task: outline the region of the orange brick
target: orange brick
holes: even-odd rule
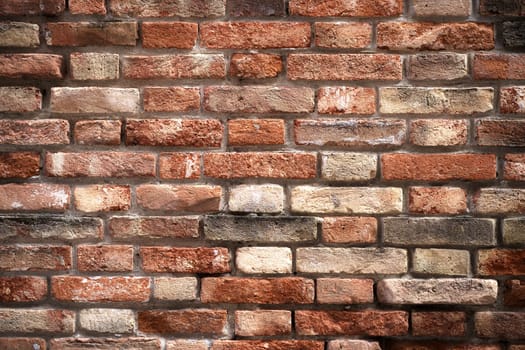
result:
[[[228,121],[228,139],[229,145],[235,146],[250,145],[273,145],[284,144],[285,125],[283,120],[265,119],[236,119]]]
[[[189,49],[194,48],[197,38],[198,30],[198,26],[196,23],[176,22],[142,22],[142,40],[144,48],[166,48]]]
[[[200,107],[200,95],[199,88],[185,87],[148,87],[144,89],[144,110],[150,112],[183,112],[198,111]]]

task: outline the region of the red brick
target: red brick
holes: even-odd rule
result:
[[[351,335],[368,336],[393,336],[406,335],[408,332],[408,313],[403,311],[381,311],[377,310],[355,311],[325,311],[299,310],[295,312],[295,318],[296,330],[299,335],[342,335],[347,336]]]
[[[387,342],[388,349],[391,350],[502,350],[501,346],[497,345],[487,344],[461,343],[457,343],[434,341],[401,341],[396,340]]]
[[[294,48],[308,47],[310,44],[311,31],[309,23],[293,22],[209,22],[201,24],[200,33],[201,45],[208,48],[221,49],[235,48],[242,49]]]
[[[400,55],[372,54],[289,54],[287,62],[287,77],[291,80],[351,80],[355,81],[370,80],[377,80],[398,81],[402,79],[402,63]]]
[[[229,75],[235,77],[242,79],[254,79],[273,78],[278,76],[282,70],[282,60],[280,55],[272,54],[264,54],[260,53],[254,54],[246,54],[236,53],[231,56]]]
[[[483,146],[524,147],[525,145],[525,120],[513,119],[480,119],[476,121],[476,140],[478,145]]]
[[[223,54],[211,54],[185,55],[179,54],[176,55],[138,56],[124,56],[122,63],[122,73],[125,78],[134,79],[220,79],[226,77],[225,68],[225,59]]]
[[[114,240],[129,240],[145,238],[149,240],[166,238],[173,239],[190,239],[199,237],[199,221],[198,217],[153,217],[150,216],[146,217],[111,217],[108,224],[108,229],[111,236]]]
[[[219,120],[211,119],[147,119],[143,120],[135,119],[128,119],[126,126],[126,144],[131,145],[154,146],[176,146],[199,147],[220,147],[222,140],[223,126]]]
[[[340,23],[318,22],[314,24],[315,32],[315,46],[326,48],[342,48],[359,49],[369,47],[371,43],[372,33],[372,26],[368,23],[357,22],[351,23]]]
[[[525,181],[525,154],[505,154],[504,172],[504,176],[505,180],[516,181]]]
[[[166,48],[189,49],[194,47],[196,43],[198,32],[198,23],[176,22],[142,22],[142,42],[144,48]]]
[[[220,340],[214,341],[210,350],[324,350],[324,342],[320,341],[302,340],[266,340],[268,341],[260,340]]]
[[[377,239],[377,219],[370,217],[328,217],[323,219],[322,226],[322,238],[324,242],[331,243],[374,243]]]
[[[137,22],[132,22],[47,22],[47,32],[46,41],[48,46],[108,46],[112,45],[117,46],[135,46],[137,37]]]
[[[256,310],[252,311],[238,310],[235,313],[235,334],[239,336],[262,336],[285,335],[289,335],[291,332],[291,311],[285,310]]]
[[[41,277],[25,276],[18,276],[16,277],[0,277],[0,302],[6,303],[7,302],[27,302],[43,300],[47,295],[47,280]],[[2,348],[2,344],[0,342],[0,348]]]
[[[349,304],[372,303],[374,302],[374,281],[371,279],[355,279],[333,278],[317,278],[316,297],[317,303],[326,304]]]
[[[420,146],[456,146],[468,144],[468,120],[434,119],[417,119],[411,121],[410,126],[410,136],[409,134],[410,143]]]
[[[459,214],[467,212],[467,195],[464,189],[452,187],[409,187],[409,210],[411,213],[430,214]]]
[[[191,185],[147,184],[138,186],[136,190],[137,202],[140,207],[150,210],[154,210],[188,212],[211,212],[220,211],[221,203],[222,188],[220,186],[202,185]]]
[[[377,44],[378,48],[395,50],[490,50],[494,48],[494,32],[492,24],[474,23],[420,23],[398,22],[384,22],[377,25]]]
[[[129,245],[79,245],[77,248],[77,267],[79,271],[88,272],[97,271],[120,272],[133,270],[133,246]]]
[[[160,153],[159,168],[160,177],[166,179],[196,179],[200,178],[201,172],[201,159],[202,157],[200,153]]]
[[[476,335],[481,338],[495,338],[513,340],[513,339],[520,340],[525,339],[525,312],[498,312],[486,311],[484,312],[477,312],[475,315],[475,325]]]
[[[51,293],[54,298],[61,301],[82,302],[147,302],[150,297],[150,277],[91,277],[69,276],[53,276],[51,279]]]
[[[255,145],[282,145],[285,141],[285,125],[283,120],[267,119],[235,119],[228,121],[228,143],[232,146]]]
[[[74,130],[74,135],[75,143],[82,145],[120,145],[121,129],[122,124],[120,120],[83,120],[75,123]]]
[[[31,152],[14,152],[10,153],[4,152],[6,153],[0,153],[0,178],[27,178],[38,175],[40,170],[40,154]]]
[[[258,0],[227,0],[227,14],[233,17],[248,17],[271,16],[279,16],[281,17],[286,15],[286,11],[285,4],[283,0],[266,0],[262,2]]]
[[[466,314],[463,312],[412,312],[412,333],[414,336],[445,337],[460,337],[466,335]]]
[[[204,175],[209,177],[230,179],[251,177],[262,178],[282,178],[303,179],[314,178],[316,175],[317,159],[316,154],[311,153],[259,152],[244,152],[240,153],[210,153],[204,154]]]
[[[34,349],[42,350],[46,350],[46,340],[39,338],[0,338],[0,349],[4,349],[7,350],[11,349],[22,350],[36,350]]]
[[[467,180],[474,181],[490,180],[496,178],[496,157],[492,154],[419,154],[394,153],[390,154],[385,154],[381,156],[382,175],[385,180],[409,180],[432,181]]]
[[[105,15],[106,13],[105,0],[69,0],[69,11],[75,15],[80,14],[84,14],[88,15],[92,14],[99,15]]]
[[[525,55],[521,54],[506,54],[484,53],[479,53],[474,56],[473,65],[473,74],[475,79],[480,80],[521,80],[525,79]]]
[[[501,88],[500,93],[500,112],[504,114],[525,114],[525,86],[516,86],[512,87],[507,87]]]
[[[113,177],[117,178],[128,177],[150,177],[155,176],[156,159],[156,155],[152,153],[114,152],[101,152],[53,153],[47,152],[45,159],[45,168],[47,176],[56,177]]]
[[[11,86],[7,87],[0,87],[0,112],[30,112],[42,110],[42,94],[39,88],[31,87],[14,87]],[[8,123],[11,121],[6,121],[2,120],[3,123]]]
[[[225,4],[226,0],[193,0],[189,3],[169,0],[151,0],[147,1],[141,0],[111,0],[110,7],[112,13],[117,16],[138,17],[181,17],[185,18],[192,17],[203,17],[210,18],[225,16]]]
[[[67,270],[71,268],[72,260],[71,246],[0,246],[0,270],[7,271],[34,271],[57,270]]]
[[[269,278],[265,279],[257,278],[245,278],[225,277],[223,278],[204,278],[201,282],[201,301],[205,303],[223,303],[242,304],[246,303],[257,304],[306,304],[313,303],[314,295],[314,281],[309,279],[291,277],[281,278]]]
[[[69,186],[56,184],[34,183],[29,184],[10,184],[0,185],[0,210],[25,211],[31,210],[52,211],[63,211],[69,208],[70,196],[70,191]]]
[[[493,249],[478,250],[478,274],[484,276],[492,276],[507,275],[516,276],[525,275],[525,249],[502,249],[495,248]]]
[[[208,248],[204,247],[194,248],[164,247],[141,247],[140,250],[143,271],[150,272],[208,274],[223,273],[230,272],[230,255],[227,248]]]
[[[62,70],[63,62],[63,56],[59,55],[43,54],[2,54],[0,57],[0,77],[9,78],[47,79],[50,80],[63,78]]]
[[[75,208],[80,211],[85,212],[97,212],[118,211],[129,210],[131,203],[131,195],[129,186],[121,185],[114,185],[109,184],[105,185],[88,185],[76,187],[74,191],[75,201]]]
[[[505,286],[504,293],[504,304],[507,306],[521,307],[525,306],[525,280],[506,280],[504,286]]]
[[[144,110],[148,112],[183,112],[198,111],[200,107],[200,93],[198,87],[148,87],[143,89],[144,97]]]
[[[227,325],[227,311],[218,309],[213,310],[209,309],[185,309],[181,310],[151,310],[138,312],[138,330],[145,333],[168,334],[190,335],[194,336],[198,334],[205,335],[224,335]]]
[[[375,113],[375,102],[376,96],[374,88],[348,87],[322,87],[318,93],[318,112],[324,114],[371,114]]]
[[[143,350],[162,350],[160,339],[154,338],[139,337],[127,338],[76,338],[58,338],[50,340],[51,348],[53,350],[89,350],[93,349],[102,350],[111,350],[115,349],[124,350],[134,350],[138,349]]]
[[[0,16],[19,15],[23,16],[34,15],[58,15],[62,13],[65,9],[65,0],[4,0],[0,5]]]
[[[51,119],[41,119],[37,120],[0,120],[0,144],[25,145],[46,145],[69,144],[69,124],[67,120]]]
[[[354,1],[334,0],[325,1],[309,0],[291,0],[289,5],[291,14],[295,15],[315,17],[389,17],[402,15],[403,11],[403,0],[358,0]]]

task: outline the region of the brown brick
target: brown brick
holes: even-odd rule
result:
[[[170,216],[162,217],[149,216],[147,217],[113,217],[109,220],[108,229],[111,236],[114,240],[131,240],[144,238],[148,240],[168,238],[173,239],[190,239],[199,237],[199,221],[198,217],[168,217]]]
[[[504,173],[504,179],[512,181],[525,181],[525,154],[505,154]]]
[[[525,190],[520,188],[482,188],[474,195],[473,200],[475,211],[478,213],[499,213],[503,214],[516,213],[520,214],[525,213]]]
[[[503,220],[503,243],[506,245],[516,245],[520,244],[525,243],[525,218],[518,217],[516,218],[509,218]]]
[[[23,145],[44,145],[69,144],[69,124],[67,120],[51,119],[27,120],[5,120],[0,120],[0,144]]]
[[[118,88],[96,87],[55,87],[51,89],[51,108],[52,112],[61,114],[68,113],[135,113],[139,111],[139,90],[132,88]]]
[[[4,152],[0,154],[0,178],[27,178],[38,175],[40,171],[40,154],[31,152],[14,152],[10,153]]]
[[[108,46],[112,45],[119,46],[135,46],[137,38],[137,22],[48,22],[46,26],[47,31],[46,42],[48,46]]]
[[[86,185],[76,187],[74,191],[75,201],[75,208],[80,211],[85,212],[97,212],[120,211],[129,210],[131,203],[130,187],[125,185],[114,185],[108,184],[106,185]]]
[[[374,289],[373,291],[374,281],[371,279],[355,279],[333,278],[318,278],[316,285],[316,299],[317,303],[328,304],[349,304],[372,303],[374,302]]]
[[[368,80],[378,80],[397,81],[402,79],[402,63],[400,55],[372,54],[289,54],[287,64],[287,77],[291,80],[351,80],[355,81]]]
[[[377,25],[377,44],[378,48],[395,50],[490,50],[495,47],[493,24],[474,23],[472,22],[464,23],[420,23],[398,22],[384,22]]]
[[[427,146],[431,147],[438,146],[456,146],[468,144],[468,120],[434,119],[417,119],[410,122],[410,133],[409,137],[410,143],[420,146]]]
[[[500,312],[485,311],[475,313],[475,328],[477,336],[484,338],[517,339],[516,340],[525,338],[525,312]]]
[[[521,54],[506,54],[484,53],[479,53],[474,55],[473,66],[473,74],[475,79],[480,80],[513,80],[511,79],[521,80],[525,79],[525,55]]]
[[[264,54],[260,53],[254,54],[246,54],[236,53],[231,56],[229,75],[235,77],[242,79],[254,79],[273,78],[278,76],[282,70],[282,60],[280,55],[272,54]]]
[[[525,47],[525,24],[521,21],[507,21],[503,23],[502,33],[503,39],[503,44],[505,48],[510,49],[519,49]],[[525,7],[524,12],[525,14]]]
[[[409,211],[413,213],[428,214],[459,214],[467,212],[467,196],[464,189],[452,187],[409,187]]]
[[[285,125],[283,120],[279,119],[234,119],[228,121],[228,143],[232,146],[255,145],[282,145],[285,141]]]
[[[316,175],[316,164],[317,158],[315,154],[311,153],[269,152],[243,152],[241,153],[210,153],[204,154],[204,175],[209,177],[230,179],[251,177],[260,178],[280,178],[303,179],[314,178]]]
[[[471,13],[471,0],[447,0],[439,2],[436,2],[432,0],[413,0],[412,5],[415,15],[419,17],[468,17]]]
[[[42,350],[46,350],[46,340],[39,338],[17,338],[11,337],[13,338],[0,338],[0,348],[8,350],[10,349],[25,350],[36,350],[34,349]]]
[[[375,114],[375,102],[376,96],[374,88],[348,87],[322,87],[318,93],[318,111],[322,114]]]
[[[31,334],[38,333],[53,333],[55,336],[61,334],[73,334],[75,331],[75,312],[70,310],[46,309],[30,309],[26,308],[22,309],[1,308],[0,311],[0,331],[2,334],[23,333],[27,333]],[[17,350],[19,348],[11,348]],[[34,347],[29,348],[34,350]]]
[[[466,78],[468,77],[468,57],[466,54],[450,53],[424,53],[422,54],[412,55],[408,57],[407,77],[412,80],[447,80],[447,81]]]
[[[470,272],[470,256],[469,252],[465,250],[443,249],[428,249],[416,248],[413,254],[413,272],[418,274],[431,275],[464,276],[468,276]]]
[[[194,47],[196,43],[198,32],[198,23],[176,22],[142,22],[142,42],[144,48],[166,48],[189,49]]]
[[[200,25],[200,35],[201,45],[208,48],[217,49],[226,49],[230,48],[247,49],[290,48],[300,48],[309,46],[311,33],[310,24],[299,22],[207,22]]]
[[[496,15],[503,16],[525,16],[525,8],[520,0],[503,0],[505,1],[497,0],[480,0],[480,14],[486,16],[492,16]]]
[[[138,330],[145,333],[168,334],[174,334],[194,336],[198,334],[212,336],[224,335],[227,325],[227,311],[218,309],[184,309],[180,310],[151,310],[138,312]]]
[[[219,120],[211,119],[128,119],[126,126],[126,145],[156,146],[175,146],[198,147],[220,147],[222,140],[223,126]]]
[[[7,87],[0,87],[0,112],[32,112],[42,110],[42,94],[39,88],[31,87],[16,87],[11,86]],[[5,123],[6,121],[1,121]]]
[[[197,54],[191,55],[175,54],[173,55],[141,56],[124,56],[122,59],[122,73],[125,78],[132,79],[220,79],[226,77],[225,59],[223,54]]]
[[[340,23],[320,22],[316,22],[314,26],[315,30],[315,46],[325,48],[340,48],[359,49],[369,47],[371,43],[372,31],[372,26],[368,23],[357,22],[351,23]]]
[[[200,178],[201,172],[201,159],[202,157],[200,153],[161,153],[159,161],[159,173],[161,178],[168,179],[196,179]]]
[[[53,16],[61,14],[65,9],[65,0],[4,0],[0,5],[0,16],[19,15],[23,16],[34,15],[51,15]]]
[[[223,303],[242,304],[246,303],[255,304],[308,304],[313,302],[314,296],[314,284],[313,280],[293,277],[261,279],[262,278],[247,278],[226,277],[222,278],[203,278],[201,282],[201,301],[205,303]]]
[[[502,350],[502,346],[490,344],[466,343],[456,343],[441,341],[431,341],[427,340],[421,341],[410,341],[392,340],[386,342],[389,350],[437,350],[435,349],[444,350]]]
[[[506,280],[504,286],[505,286],[504,293],[504,304],[507,306],[521,307],[525,306],[525,280]]]
[[[36,183],[26,184],[8,184],[0,185],[0,210],[23,211],[31,211],[35,210],[48,211],[63,211],[69,208],[70,204],[70,190],[69,186],[56,184]]]
[[[478,273],[483,276],[504,275],[518,276],[525,274],[525,249],[508,249],[496,248],[494,249],[478,250]]]
[[[248,17],[271,16],[277,16],[281,17],[286,15],[286,11],[285,4],[283,0],[267,0],[263,2],[256,0],[227,0],[227,14],[233,17]]]
[[[70,74],[72,79],[77,80],[114,80],[119,78],[119,55],[110,53],[83,53],[75,52],[70,54]]]
[[[515,86],[513,87],[507,87],[501,88],[500,93],[500,112],[504,114],[525,114],[525,86]]]
[[[162,350],[160,339],[155,338],[137,337],[132,338],[65,338],[51,339],[50,342],[52,350],[88,350],[92,349],[103,350],[110,350],[114,349],[125,350],[132,350],[136,349],[147,350]]]
[[[322,238],[324,242],[331,243],[352,243],[356,244],[365,243],[374,243],[377,239],[377,219],[372,217],[328,217],[323,219],[322,226]]]
[[[266,341],[262,340],[220,340],[213,342],[211,350],[324,350],[324,342],[320,341],[300,340],[270,340]]]
[[[235,313],[235,334],[239,336],[264,336],[287,335],[291,334],[291,311],[285,310],[257,310],[251,311],[237,310]]]
[[[525,145],[525,120],[515,119],[480,119],[476,121],[476,140],[478,145],[483,146],[524,147]]]
[[[129,245],[79,245],[77,248],[77,267],[79,271],[88,272],[94,272],[103,271],[114,272],[133,271],[133,246]]]
[[[9,246],[5,245],[0,247],[0,270],[7,271],[34,271],[57,270],[67,270],[71,268],[72,260],[71,246]]]
[[[295,313],[296,330],[299,335],[342,335],[347,336],[351,335],[368,336],[393,336],[406,335],[408,332],[408,313],[403,311],[381,311],[377,310],[355,311],[325,311],[303,310],[297,310]]]
[[[142,17],[183,17],[181,18],[197,17],[208,18],[221,17],[225,15],[225,6],[226,0],[192,0],[190,3],[186,2],[174,2],[171,0],[112,0],[110,4],[110,8],[113,14],[117,16]]]
[[[359,0],[350,2],[337,0],[326,3],[313,0],[291,0],[289,5],[291,14],[295,15],[315,17],[389,17],[402,15],[403,9],[403,0],[398,0],[391,1],[387,0]]]
[[[16,277],[0,277],[0,302],[4,303],[13,302],[29,302],[43,300],[47,295],[47,280],[41,277],[27,276],[18,276]],[[2,344],[0,342],[0,348],[2,348]]]
[[[210,212],[219,211],[221,207],[221,201],[222,189],[220,186],[204,185],[194,185],[147,184],[138,186],[136,190],[137,204],[144,209],[153,210],[189,212]]]
[[[198,111],[200,107],[200,93],[198,87],[147,87],[143,89],[144,99],[144,110],[148,112],[185,112]]]
[[[150,277],[91,277],[69,276],[53,276],[51,279],[51,293],[54,298],[61,301],[82,302],[147,302],[150,297]]]
[[[142,260],[142,267],[144,271],[149,272],[189,273],[197,274],[213,274],[230,272],[230,255],[227,248],[209,248],[205,247],[193,248],[167,247],[140,247],[140,253]]]
[[[110,145],[114,146],[120,144],[122,122],[119,120],[82,120],[75,123],[74,130],[74,137],[75,143],[82,145]]]
[[[21,22],[0,22],[0,47],[36,47],[40,44],[39,33],[39,26],[36,24]]]
[[[382,350],[378,342],[367,341],[365,340],[341,339],[332,340],[328,341],[328,345],[327,350]]]
[[[445,337],[460,337],[466,335],[466,314],[463,312],[412,312],[411,318],[412,322],[412,333],[414,336]]]
[[[106,13],[105,0],[69,0],[69,5],[68,3],[69,10],[71,14],[78,15],[82,14],[89,15],[105,15]]]
[[[48,80],[59,79],[63,78],[62,70],[63,62],[63,58],[61,55],[41,54],[2,54],[0,57],[0,77],[7,78],[47,79]]]

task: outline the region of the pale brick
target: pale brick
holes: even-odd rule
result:
[[[507,218],[509,219],[504,219],[503,224],[503,242],[506,244],[525,244],[525,218]]]
[[[16,87],[11,86],[7,87],[0,87],[0,112],[32,112],[41,110],[42,106],[42,94],[39,88],[31,87]]]
[[[24,211],[33,210],[56,211],[63,211],[69,208],[71,195],[69,186],[56,184],[36,183],[29,183],[25,184],[8,184],[0,185],[0,210],[9,210]]]
[[[318,93],[318,111],[322,114],[371,114],[375,113],[375,100],[376,96],[374,88],[348,87],[322,87]]]
[[[220,17],[225,16],[226,0],[193,0],[189,3],[185,2],[168,0],[152,0],[145,2],[142,0],[113,0],[110,4],[110,9],[113,14],[117,16],[146,17],[176,17],[189,18],[194,17],[201,18],[211,18]]]
[[[318,278],[316,285],[316,296],[318,303],[329,304],[350,304],[373,303],[374,299],[374,281],[371,279],[356,279],[334,278]]]
[[[467,144],[468,140],[468,120],[434,119],[418,119],[410,121],[410,135],[409,137],[410,143],[420,146],[427,146],[431,147],[440,146],[458,146]]]
[[[525,213],[525,189],[517,188],[482,188],[474,197],[475,212],[484,214],[493,213],[507,214],[512,213]]]
[[[468,77],[468,57],[466,54],[448,53],[429,53],[408,56],[408,64],[407,77],[412,80],[444,80],[449,81]]]
[[[321,170],[322,178],[329,180],[344,181],[351,181],[355,182],[371,180],[376,177],[377,171],[377,157],[375,154],[367,153],[322,153],[321,158]]]
[[[138,89],[130,88],[83,87],[55,87],[51,89],[51,108],[52,112],[61,114],[68,113],[135,113],[139,112],[139,106],[140,98]]]
[[[194,277],[158,277],[154,279],[154,288],[153,297],[159,300],[182,301],[191,301],[197,299],[197,279]]]
[[[68,310],[44,309],[35,309],[23,308],[19,309],[3,308],[0,311],[0,333],[32,333],[51,332],[55,334],[72,334],[75,330],[75,312]]]
[[[468,251],[464,250],[438,249],[424,249],[416,248],[413,257],[413,272],[424,274],[440,275],[463,276],[467,276],[470,271],[470,256]]]
[[[263,336],[286,335],[291,333],[291,311],[283,310],[266,310],[244,311],[240,310],[235,312],[235,334],[241,336]]]
[[[119,75],[119,54],[103,53],[72,53],[70,56],[70,70],[71,78],[75,80],[111,80],[118,79]]]
[[[134,314],[133,310],[127,309],[110,309],[105,308],[101,309],[84,309],[79,311],[79,325],[81,329],[91,332],[101,333],[124,334],[134,333],[133,332],[136,326]]]
[[[423,17],[441,16],[446,17],[468,17],[471,12],[471,0],[447,0],[443,1],[423,0],[412,0],[412,5],[416,16]]]
[[[275,213],[283,212],[284,193],[283,189],[280,185],[266,184],[263,185],[239,185],[230,188],[229,207],[230,211],[237,212]]]
[[[267,274],[288,273],[292,273],[292,252],[290,248],[280,247],[242,247],[237,249],[236,254],[236,265],[239,270],[244,273]]]
[[[381,350],[381,347],[378,342],[371,341],[359,340],[335,339],[337,340],[332,340],[328,342],[328,346],[327,350]]]
[[[39,26],[36,24],[20,22],[0,22],[0,47],[36,47],[40,44],[39,35]]]
[[[209,350],[210,345],[210,341],[206,340],[196,339],[178,339],[174,340],[168,340],[166,343],[166,350],[182,350],[180,349],[189,350]]]
[[[75,200],[75,209],[85,212],[115,211],[128,210],[131,204],[131,195],[129,186],[115,185],[89,185],[75,188],[74,192]]]

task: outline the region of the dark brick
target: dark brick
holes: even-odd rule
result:
[[[480,0],[480,15],[489,15],[512,16],[525,16],[525,3],[521,0]]]
[[[521,307],[525,306],[525,280],[505,280],[504,303],[507,306],[514,306]]]
[[[503,34],[503,43],[506,48],[525,48],[525,22],[504,22],[503,25],[502,36]],[[522,15],[525,16],[525,13]]]
[[[227,0],[227,14],[233,17],[245,17],[268,16],[285,16],[286,12],[283,0],[266,0],[262,1],[258,0]]]

